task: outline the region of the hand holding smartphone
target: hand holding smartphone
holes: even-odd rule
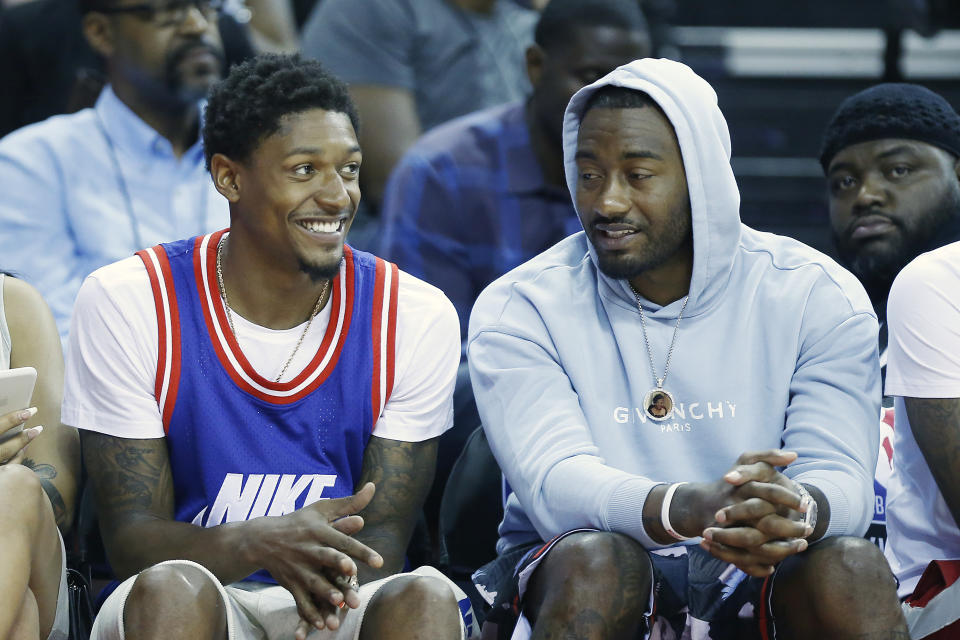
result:
[[[23,410],[30,406],[37,375],[37,371],[32,367],[23,367],[7,370],[0,370],[0,416]],[[4,432],[0,432],[0,444],[16,436],[23,431],[23,419]]]

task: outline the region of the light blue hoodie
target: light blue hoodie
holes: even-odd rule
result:
[[[880,390],[876,317],[860,283],[828,257],[794,240],[749,229],[739,221],[739,193],[730,165],[730,138],[713,89],[683,64],[666,60],[645,59],[626,65],[578,92],[568,105],[563,128],[566,175],[571,194],[577,190],[575,154],[582,109],[590,95],[605,84],[644,91],[656,101],[674,126],[682,153],[691,202],[694,258],[688,305],[683,315],[665,386],[678,402],[672,419],[658,424],[645,416],[642,399],[654,385],[635,298],[626,282],[600,273],[584,232],[573,235],[492,283],[478,299],[470,318],[468,356],[475,394],[491,447],[514,493],[508,497],[498,550],[583,527],[627,533],[649,549],[659,547],[644,529],[640,510],[650,490],[661,482],[718,480],[743,452],[782,447],[800,454],[785,475],[821,489],[829,501],[831,514],[827,535],[863,535],[873,514],[873,474],[877,457]],[[662,371],[682,299],[662,307],[643,299],[654,366]]]

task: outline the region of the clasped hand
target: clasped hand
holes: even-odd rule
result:
[[[751,576],[764,577],[772,573],[775,565],[791,555],[804,551],[809,546],[806,539],[813,531],[802,522],[802,515],[808,508],[792,481],[775,468],[795,462],[797,453],[777,450],[741,454],[732,469],[713,485],[713,497],[706,502],[715,508],[712,523],[704,529],[701,546],[715,557],[731,563]]]
[[[374,484],[368,483],[354,495],[337,499],[321,500],[284,516],[263,519],[267,530],[258,547],[259,564],[293,595],[301,619],[294,635],[299,640],[305,639],[311,627],[337,629],[340,623],[339,613],[344,607],[355,608],[360,604],[359,596],[349,581],[358,574],[357,563],[362,562],[374,568],[382,567],[383,558],[374,550],[352,537],[363,528],[363,518],[357,514],[368,505],[374,494]]]

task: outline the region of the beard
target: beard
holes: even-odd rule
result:
[[[629,280],[640,275],[644,272],[663,265],[688,243],[692,243],[690,208],[680,208],[671,212],[665,225],[656,235],[650,235],[645,249],[640,254],[630,254],[623,252],[606,252],[596,251],[600,271],[611,278]]]
[[[168,54],[165,60],[163,78],[166,91],[174,101],[184,104],[192,104],[205,97],[215,81],[221,77],[226,65],[224,54],[221,48],[208,41],[203,40],[183,43]],[[191,77],[179,67],[186,55],[198,49],[202,49],[215,57],[216,61],[215,65],[207,65],[206,69],[201,68],[199,74],[194,70],[195,77]]]
[[[955,229],[960,220],[960,186],[955,186],[946,192],[937,204],[909,227],[899,219],[890,220],[899,231],[889,240],[858,243],[851,241],[845,231],[841,234],[834,230],[832,236],[839,262],[860,280],[874,305],[883,304],[895,278],[904,267],[920,254],[957,239]]]
[[[313,283],[317,283],[324,280],[331,280],[339,274],[340,269],[340,265],[343,259],[341,254],[340,258],[336,262],[332,262],[325,264],[317,264],[308,262],[302,258],[298,258],[299,267],[300,271],[308,275]]]

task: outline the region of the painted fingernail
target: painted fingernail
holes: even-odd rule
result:
[[[31,407],[20,412],[18,416],[20,421],[25,421],[32,417],[37,413],[38,409],[35,407]]]
[[[739,481],[742,477],[741,473],[737,471],[731,471],[725,475],[725,478],[730,481]]]
[[[726,516],[725,511],[721,510],[718,510],[715,515],[715,519],[716,521],[721,523],[726,522]]]
[[[43,426],[39,425],[26,430],[28,441],[32,440],[38,436],[43,430]]]
[[[342,609],[346,607],[346,603],[345,602],[341,602],[337,605],[339,609]]]

